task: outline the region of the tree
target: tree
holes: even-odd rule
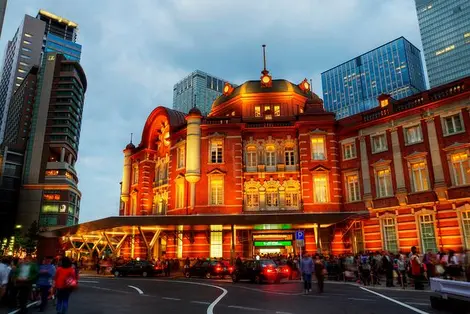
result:
[[[39,237],[39,234],[41,231],[37,222],[38,221],[33,221],[33,222],[26,232],[22,233],[20,228],[15,230],[15,240],[14,251],[17,252],[25,250],[27,254],[35,253]]]

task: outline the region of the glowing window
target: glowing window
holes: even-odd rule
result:
[[[389,168],[381,169],[376,171],[377,196],[380,197],[388,197],[393,195],[393,191],[390,166]]]
[[[327,203],[329,199],[328,194],[328,178],[326,174],[321,174],[323,175],[315,175],[313,179],[314,187],[314,202],[317,203]]]
[[[224,191],[224,184],[223,177],[212,177],[210,180],[210,204],[213,205],[222,205],[223,203]]]
[[[470,184],[470,161],[468,157],[468,153],[466,152],[457,153],[451,154],[450,158],[452,169],[451,169],[453,181],[454,186],[457,186]]]
[[[261,107],[259,106],[255,106],[255,117],[261,117]]]
[[[312,159],[315,160],[325,160],[326,158],[325,137],[326,136],[312,136],[311,139],[311,147]]]
[[[396,219],[392,217],[381,218],[382,225],[382,229],[383,245],[385,249],[386,250],[392,252],[398,252],[398,241],[396,227]]]
[[[355,202],[360,200],[360,194],[359,179],[357,174],[348,174],[350,175],[346,175],[347,193],[347,198],[349,202]]]
[[[223,255],[223,232],[222,225],[211,225],[210,247],[210,257],[213,258],[221,258]]]
[[[416,192],[425,191],[429,189],[428,179],[428,175],[426,163],[423,161],[418,161],[420,162],[411,163],[410,165],[411,169],[411,173],[412,185],[413,192]]]

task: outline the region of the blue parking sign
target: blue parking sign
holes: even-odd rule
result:
[[[304,231],[298,230],[300,231],[296,231],[295,235],[295,239],[298,240],[304,240]]]

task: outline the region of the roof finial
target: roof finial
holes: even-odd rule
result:
[[[263,62],[264,68],[262,72],[264,74],[270,73],[269,72],[268,70],[267,72],[266,65],[266,45],[264,44],[262,45],[263,51]]]
[[[129,133],[131,134],[130,141],[131,144],[133,140],[133,133]]]

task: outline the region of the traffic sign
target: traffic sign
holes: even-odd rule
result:
[[[296,231],[295,235],[295,239],[298,240],[304,240],[304,232],[303,230],[300,230]]]
[[[300,248],[304,247],[305,245],[304,239],[300,239],[302,240],[296,240],[296,246]]]

